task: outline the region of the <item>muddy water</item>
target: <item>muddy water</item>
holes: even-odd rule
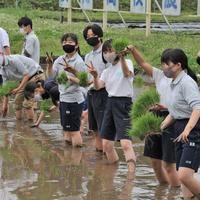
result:
[[[30,128],[28,122],[16,122],[12,114],[5,120],[0,119],[0,200],[112,200],[165,199],[174,200],[180,199],[181,195],[179,189],[171,189],[166,186],[159,186],[156,180],[152,169],[149,164],[149,160],[142,156],[144,143],[136,139],[133,145],[137,155],[137,169],[135,178],[128,173],[121,148],[116,143],[116,148],[120,156],[120,162],[115,165],[107,165],[105,157],[101,153],[95,152],[94,139],[92,135],[84,136],[84,147],[80,149],[69,147],[63,142],[62,133],[57,114],[51,116],[47,116],[45,121],[40,126],[40,128]]]

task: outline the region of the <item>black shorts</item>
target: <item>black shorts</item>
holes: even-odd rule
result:
[[[87,97],[88,105],[88,115],[89,129],[91,130],[100,132],[101,127],[103,119],[105,107],[108,95],[108,94],[104,87],[103,89],[97,90],[89,90],[88,93]]]
[[[81,120],[81,116],[83,108],[82,102],[81,104],[76,103],[72,103],[60,102],[60,107],[59,105],[60,111],[61,124],[62,126],[64,131],[79,131],[80,129]]]
[[[149,135],[145,138],[144,155],[145,156],[150,157],[156,159],[162,160],[169,163],[176,163],[175,152],[175,144],[173,141],[175,137],[174,134],[174,126],[172,125],[167,128],[160,134],[155,134]],[[168,115],[168,111],[164,110],[166,111],[160,111],[152,112],[158,116],[162,117],[166,117]]]
[[[176,165],[178,171],[179,167],[184,167],[193,169],[196,173],[198,170],[198,168],[200,164],[200,119],[192,130],[188,136],[189,143],[177,142],[176,145],[176,156],[177,160]],[[180,120],[176,120],[175,125],[175,132],[177,138],[183,131],[185,127],[188,122],[188,119],[184,119]]]
[[[148,135],[145,139],[144,156],[150,157],[156,159],[162,160],[169,163],[176,163],[175,154],[175,143],[173,142],[174,138],[174,133],[173,126],[171,126],[166,129],[160,134],[156,134]]]
[[[131,140],[131,138],[128,134],[128,130],[131,126],[131,120],[129,114],[131,107],[132,103],[132,99],[128,97],[108,97],[108,99],[106,105],[105,112],[100,133],[101,133],[101,138],[113,141],[116,140],[127,139]]]
[[[3,79],[1,73],[0,76],[0,87],[3,83]]]

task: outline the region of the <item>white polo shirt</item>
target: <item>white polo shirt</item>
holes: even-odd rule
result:
[[[93,50],[87,54],[86,53],[85,59],[85,63],[89,65],[90,65],[90,62],[92,62],[93,66],[94,66],[98,73],[99,78],[100,77],[104,69],[109,68],[107,67],[111,65],[110,63],[106,64],[103,62],[102,55],[102,44],[98,49],[94,50]]]
[[[29,74],[30,77],[36,73],[38,71],[42,70],[40,65],[33,60],[25,56],[15,54],[17,55],[10,55],[5,56],[5,66],[0,66],[2,70],[2,76],[4,81],[11,80],[22,80],[25,74]]]
[[[0,27],[0,52],[5,52],[4,48],[7,46],[8,47],[10,47],[9,38],[7,33],[4,29]]]
[[[57,58],[54,63],[53,66],[54,77],[57,77],[60,73],[64,71],[66,74],[71,76],[74,77],[76,77],[72,73],[65,71],[63,66],[65,63],[63,59],[64,58],[69,65],[79,72],[82,71],[86,71],[87,69],[83,60],[77,51],[72,58],[68,58],[66,54]],[[70,83],[70,86],[66,88],[66,86],[62,84],[59,84],[60,100],[60,102],[68,102],[68,103],[72,102],[76,102],[81,103],[84,101],[84,97],[79,85],[74,83]]]
[[[156,87],[156,91],[157,90],[160,97],[160,104],[161,104],[167,107],[168,101],[170,101],[170,86],[172,79],[173,78],[168,78],[164,75],[163,71],[157,68],[153,67],[153,73],[152,77],[155,82]]]
[[[109,97],[133,97],[133,82],[134,70],[132,61],[130,59],[126,59],[127,64],[130,72],[132,72],[133,75],[129,77],[124,77],[124,75],[122,69],[121,62],[119,61],[116,65],[112,65],[103,71],[102,76],[101,74],[100,80],[101,80],[105,83],[105,87]]]
[[[22,55],[23,55],[27,56],[24,54],[25,50],[30,54],[30,58],[31,58],[36,62],[39,64],[40,58],[40,44],[38,38],[32,30],[30,33],[25,35],[25,37],[22,51]]]
[[[176,119],[181,119],[190,118],[191,114],[194,109],[196,109],[200,110],[200,92],[197,83],[188,75],[183,71],[178,74],[175,80],[171,81],[170,88],[170,100],[168,103],[168,109],[171,116]]]
[[[5,47],[10,47],[9,38],[8,34],[7,33],[4,29],[0,27],[0,52],[6,53],[5,52]],[[0,70],[0,76],[2,73],[1,68]]]

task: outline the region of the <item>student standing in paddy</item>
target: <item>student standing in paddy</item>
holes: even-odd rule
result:
[[[20,31],[24,36],[24,42],[22,51],[22,55],[26,56],[27,57],[32,58],[35,62],[39,63],[40,61],[40,44],[38,38],[32,29],[32,20],[29,18],[25,16],[25,17],[20,18],[18,22],[18,26],[20,27]]]
[[[179,186],[180,182],[178,179],[178,174],[176,170],[175,149],[175,145],[173,141],[174,135],[173,126],[169,126],[167,130],[161,134],[150,135],[145,138],[144,156],[150,157],[153,169],[160,184],[164,184],[168,183],[171,186]],[[160,104],[154,107],[152,111],[159,116],[164,117],[168,116],[168,111],[166,107],[167,105],[167,99],[169,95],[169,89],[172,79],[165,76],[162,70],[154,67],[150,64],[145,61],[139,51],[133,46],[128,47],[138,65],[142,67],[147,74],[152,77],[155,82],[156,88],[160,96]],[[163,52],[164,53],[172,49],[168,49]]]
[[[103,86],[100,90],[96,90],[93,86],[90,86],[89,89],[87,97],[88,99],[88,111],[89,129],[95,132],[96,147],[96,151],[103,151],[102,143],[102,139],[100,137],[100,131],[102,123],[104,112],[106,102],[108,94],[104,87]],[[109,64],[105,64],[102,59],[102,43],[103,31],[101,27],[96,24],[95,24],[87,26],[84,30],[83,33],[84,38],[90,46],[92,46],[93,50],[86,55],[85,58],[85,63],[88,65],[92,64],[98,72],[98,76],[100,77],[103,71],[103,70],[107,68]]]
[[[108,93],[108,97],[101,129],[101,136],[103,140],[103,148],[106,154],[107,158],[110,163],[114,163],[120,160],[114,147],[114,140],[120,141],[125,157],[128,167],[128,172],[135,172],[135,167],[136,159],[135,154],[133,150],[131,138],[128,135],[128,131],[131,122],[129,114],[131,107],[132,103],[133,91],[133,77],[134,75],[132,62],[129,60],[125,60],[124,56],[116,53],[115,49],[112,48],[112,43],[110,39],[104,43],[102,47],[103,57],[106,63],[111,63],[112,65],[105,69],[99,79],[98,73],[94,66],[91,64],[89,68],[89,72],[93,75],[94,79],[94,85],[97,90],[105,87]]]
[[[77,82],[70,78],[68,78],[69,88],[64,84],[59,84],[60,100],[60,110],[61,124],[63,128],[64,134],[64,140],[69,143],[72,143],[73,146],[82,146],[82,138],[80,133],[80,129],[81,117],[83,107],[84,97],[80,87]],[[87,69],[83,60],[79,54],[80,53],[78,43],[78,39],[76,35],[72,33],[68,33],[63,35],[61,39],[62,47],[66,54],[57,58],[53,64],[49,63],[47,71],[48,76],[52,76],[56,78],[60,73],[65,72],[68,76],[76,78],[77,72],[84,71]]]
[[[170,86],[170,92],[169,94],[170,98],[167,102],[168,106],[169,114],[161,124],[161,129],[164,129],[174,122],[175,137],[176,147],[176,164],[178,172],[178,176],[183,186],[183,194],[186,199],[192,197],[192,195],[200,199],[200,183],[193,175],[198,170],[200,163],[200,108],[200,94],[199,89],[197,83],[197,77],[193,72],[188,66],[188,61],[187,57],[184,52],[180,49],[173,49],[169,51],[166,51],[162,57],[163,73],[164,71],[165,76],[172,79]],[[188,75],[184,72],[187,71]]]

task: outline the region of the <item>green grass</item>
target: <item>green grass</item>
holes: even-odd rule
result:
[[[58,83],[58,84],[62,84],[65,85],[66,88],[69,86],[68,79],[67,75],[65,71],[61,71],[63,72],[59,73],[56,79]]]
[[[88,73],[84,71],[83,72],[79,72],[77,78],[78,76],[78,78],[80,81],[79,85],[83,87],[86,87],[88,84]]]
[[[39,38],[41,45],[41,56],[45,56],[46,51],[51,51],[57,56],[64,54],[61,46],[60,39],[62,35],[66,32],[72,32],[77,34],[79,38],[79,43],[82,55],[84,55],[89,52],[91,48],[85,41],[82,35],[83,28],[89,23],[84,22],[74,23],[70,26],[65,22],[62,25],[59,21],[60,14],[59,11],[33,10],[28,10],[8,8],[3,8],[5,9],[0,9],[0,21],[1,27],[5,28],[8,32],[10,37],[11,45],[11,50],[13,54],[20,53],[22,48],[23,40],[23,36],[19,33],[19,29],[17,25],[17,22],[20,17],[27,14],[33,21],[33,28]],[[145,60],[152,64],[153,66],[160,67],[160,57],[163,50],[167,48],[181,48],[185,51],[189,58],[189,64],[196,72],[200,73],[200,69],[196,62],[196,55],[199,49],[200,39],[200,33],[184,32],[177,32],[175,36],[169,32],[152,32],[151,37],[146,38],[144,30],[133,29],[123,28],[117,28],[111,27],[106,30],[104,36],[104,40],[111,38],[114,40],[118,38],[126,38],[130,44],[135,45],[141,52],[144,56]],[[169,20],[175,20],[179,19],[184,21],[185,20],[190,21],[188,20],[193,19],[199,21],[200,17],[190,17],[182,15],[181,17],[170,17]],[[127,19],[134,21],[145,19],[145,17],[140,15],[135,15],[129,14]],[[85,18],[80,12],[76,12],[72,15],[79,21],[81,21],[79,17],[76,17],[76,14],[82,18]],[[90,14],[95,16],[95,22],[99,14],[99,20],[101,20],[102,13],[92,12],[94,13]],[[157,18],[161,19],[159,16],[154,16]],[[108,18],[111,19],[112,17]],[[128,57],[132,58],[131,56]]]
[[[46,100],[42,100],[40,103],[40,110],[47,113],[48,111],[49,113],[49,109],[50,109],[52,105],[52,101],[49,99],[44,99]]]
[[[134,120],[132,124],[132,128],[129,131],[129,135],[132,136],[139,137],[141,140],[145,138],[145,136],[149,134],[153,134],[160,133],[160,125],[163,120],[163,118],[155,116],[153,113],[148,112]]]
[[[133,121],[133,123],[135,119],[142,116],[143,115],[147,112],[148,112],[149,108],[157,103],[159,103],[160,100],[159,95],[155,89],[153,88],[150,89],[146,91],[138,97],[132,106],[130,116],[131,114],[131,118]]]
[[[140,88],[144,85],[144,81],[141,75],[136,75],[134,79],[133,85],[138,88]]]
[[[129,40],[125,38],[119,37],[121,38],[118,38],[114,40],[113,41],[113,46],[112,44],[113,47],[116,51],[117,52],[123,51],[129,44]]]
[[[0,97],[3,98],[1,97],[6,96],[10,94],[12,90],[18,87],[19,83],[18,81],[6,81],[4,85],[1,87],[0,88]]]
[[[151,134],[159,133],[160,131],[160,125],[163,120],[163,118],[157,116],[150,112],[149,113],[149,108],[156,104],[157,103],[159,103],[159,96],[155,88],[150,88],[150,89],[146,91],[138,97],[134,103],[133,103],[130,114],[132,123],[131,122],[132,125],[128,133],[131,136],[139,137],[142,141],[146,135]]]

